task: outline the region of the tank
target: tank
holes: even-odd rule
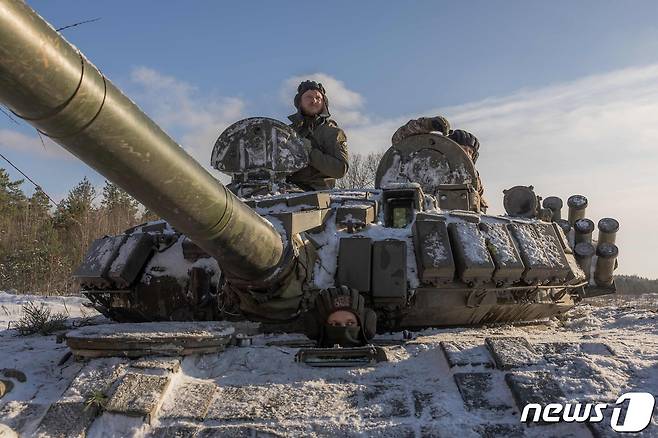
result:
[[[610,218],[598,223],[605,240],[598,248],[589,228],[574,226],[586,219],[587,198],[579,194],[567,199],[569,221],[561,219],[562,200],[550,196],[543,204],[531,186],[516,185],[504,192],[505,215],[488,215],[479,208],[477,178],[473,163],[455,142],[436,133],[413,136],[387,150],[377,168],[375,188],[305,192],[288,182],[287,176],[308,165],[308,155],[294,130],[276,120],[256,117],[237,122],[220,134],[211,155],[211,166],[231,176],[231,183],[225,187],[192,158],[70,44],[20,0],[0,1],[0,102],[163,218],[95,241],[75,274],[83,292],[98,310],[117,321],[137,321],[243,319],[262,321],[266,328],[296,330],[318,291],[343,285],[358,291],[378,316],[378,331],[532,321],[565,312],[586,297],[615,292],[613,276],[618,253]]]

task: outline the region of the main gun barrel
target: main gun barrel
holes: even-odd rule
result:
[[[283,256],[283,243],[279,234],[271,225],[243,203],[205,170],[72,46],[28,6],[20,0],[0,0],[0,102],[110,180],[117,184],[189,237],[215,258],[228,276],[246,281],[264,279],[279,265]]]

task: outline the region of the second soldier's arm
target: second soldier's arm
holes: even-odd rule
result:
[[[478,171],[477,173],[478,193],[478,194],[480,205],[480,210],[485,213],[489,206],[484,197],[484,188]]]
[[[346,173],[348,169],[348,162],[347,141],[345,133],[341,130],[337,129],[334,134],[334,138],[329,139],[324,145],[325,153],[319,147],[313,147],[309,155],[310,163],[313,167],[325,175],[332,178],[342,178]]]
[[[400,142],[410,136],[420,134],[425,134],[436,131],[440,132],[444,135],[448,135],[450,129],[450,125],[446,118],[439,116],[433,117],[422,117],[417,119],[413,119],[409,121],[395,132],[392,137],[392,144],[394,145]]]
[[[487,210],[489,206],[484,197],[484,188],[482,187],[480,187],[478,191],[479,193],[480,203],[480,207],[482,211],[482,212],[486,213]]]

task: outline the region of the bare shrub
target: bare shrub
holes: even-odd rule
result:
[[[376,171],[384,152],[372,152],[366,155],[357,153],[350,154],[348,171],[345,176],[337,181],[337,188],[344,189],[357,189],[374,188]]]

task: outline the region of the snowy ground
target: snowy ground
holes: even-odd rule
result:
[[[250,425],[251,430],[271,431],[287,435],[397,435],[396,429],[413,436],[501,436],[509,433],[477,434],[475,426],[491,423],[518,426],[520,414],[506,389],[493,389],[490,396],[512,403],[509,408],[496,410],[467,410],[463,402],[439,344],[443,341],[461,341],[480,345],[487,337],[512,336],[524,337],[532,344],[555,342],[608,346],[611,351],[597,351],[579,358],[585,368],[547,367],[571,401],[613,402],[626,391],[648,392],[658,397],[658,294],[626,298],[598,299],[591,305],[579,305],[561,320],[554,319],[538,325],[432,330],[417,333],[415,339],[405,345],[389,347],[390,361],[366,368],[310,368],[294,362],[295,348],[265,346],[268,341],[286,339],[292,335],[257,336],[252,347],[232,347],[220,354],[185,357],[172,385],[184,382],[213,382],[227,399],[218,396],[204,420],[190,423],[190,427],[214,428],[226,423]],[[31,435],[48,406],[58,400],[84,364],[73,360],[57,365],[69,349],[54,336],[19,336],[10,326],[21,317],[22,303],[31,300],[46,303],[57,311],[68,312],[73,325],[93,314],[75,297],[31,297],[0,293],[0,369],[16,369],[25,373],[27,381],[15,383],[13,390],[0,399],[0,421]],[[89,436],[144,436],[180,422],[158,416],[148,425],[139,420],[120,421],[114,416],[105,412],[89,428]],[[532,428],[518,436],[591,436],[591,431],[582,425],[562,424],[557,426]],[[222,390],[235,387],[249,388],[248,418],[228,415],[233,407],[226,405],[229,395]],[[414,405],[413,398],[418,394],[428,395],[427,412]],[[174,390],[165,392],[163,410],[174,404]],[[643,436],[655,436],[657,418],[654,412],[653,425]],[[34,405],[34,414],[26,416],[19,412]],[[403,400],[395,409],[395,397],[409,401],[409,409]],[[362,402],[347,403],[356,393]],[[263,405],[264,397],[280,406]],[[583,369],[587,369],[588,376],[576,375]],[[220,427],[218,437],[228,432]],[[401,339],[400,333],[386,336]],[[458,371],[479,371],[470,367]],[[237,402],[246,403],[244,396]]]
[[[36,335],[28,336],[20,336],[11,327],[23,316],[22,309],[24,304],[30,302],[46,304],[53,313],[63,313],[69,315],[71,327],[82,318],[91,317],[98,313],[82,306],[82,299],[78,297],[13,295],[5,292],[0,292],[0,369],[14,369],[24,372],[27,378],[26,383],[13,380],[14,388],[0,400],[0,408],[5,407],[13,401],[29,401],[39,405],[51,403],[60,396],[83,365],[70,360],[62,366],[57,365],[68,350],[65,344],[57,342],[57,335],[45,336]],[[0,424],[4,421],[0,413]]]

